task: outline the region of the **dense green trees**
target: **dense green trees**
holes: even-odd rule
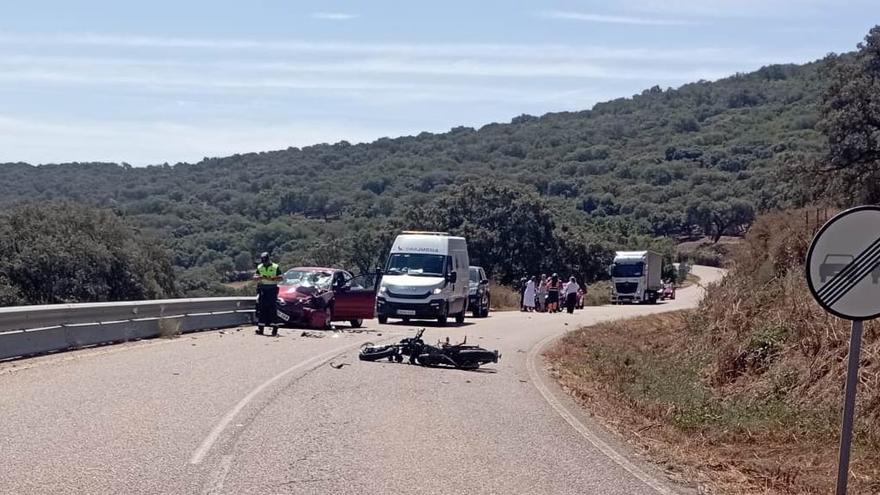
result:
[[[470,237],[473,257],[504,281],[519,277],[525,269],[575,270],[587,279],[600,274],[609,248],[652,247],[658,237],[718,236],[742,232],[758,212],[802,204],[811,199],[810,188],[789,170],[823,155],[826,143],[816,127],[821,115],[836,157],[850,157],[833,163],[844,172],[873,170],[877,162],[876,131],[850,142],[849,113],[870,124],[877,118],[877,37],[875,29],[859,53],[802,65],[776,65],[712,82],[700,81],[674,89],[651,88],[637,95],[597,104],[590,110],[517,117],[507,124],[490,124],[478,129],[459,126],[445,133],[381,139],[367,144],[340,143],[206,159],[198,163],[137,168],[106,163],[80,163],[34,166],[18,163],[0,165],[0,204],[21,201],[72,200],[111,210],[144,233],[165,240],[184,294],[218,293],[220,282],[240,279],[261,251],[272,251],[283,264],[336,264],[361,272],[378,264],[396,232],[412,228],[442,228]],[[845,68],[835,80],[830,75],[852,58],[868,76],[851,77]],[[850,93],[869,96],[870,108],[859,110]],[[865,174],[854,178],[867,184]]]
[[[0,213],[0,305],[61,303],[87,301],[108,301],[173,297],[177,294],[170,256],[161,243],[139,234],[111,212],[68,202],[55,203],[25,204]]]
[[[817,169],[833,193],[842,198],[845,203],[880,203],[880,26],[875,26],[868,34],[856,53],[842,56],[831,55],[827,60],[830,82],[822,97],[820,126],[827,138],[828,149]]]
[[[587,258],[606,255],[609,248],[599,249],[594,246],[579,244],[575,236],[567,237],[564,245],[560,244],[561,238],[554,233],[555,224],[549,205],[535,193],[525,188],[512,185],[474,181],[465,184],[421,207],[410,210],[406,223],[419,230],[447,231],[467,238],[472,263],[482,265],[489,275],[503,282],[510,282],[524,275],[561,269],[583,271],[582,276],[593,278],[597,275],[590,260],[582,264],[556,265],[563,259],[561,252],[565,252],[563,264],[572,261],[580,255]]]

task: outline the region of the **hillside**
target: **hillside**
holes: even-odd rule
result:
[[[846,372],[849,324],[821,310],[807,290],[803,263],[816,223],[807,224],[803,210],[764,214],[755,223],[734,256],[729,273],[719,284],[710,286],[700,309],[609,323],[573,332],[549,353],[559,377],[588,408],[624,433],[632,442],[691,481],[699,482],[708,493],[831,493],[835,479],[842,393]],[[879,328],[876,322],[867,322],[862,358],[850,484],[851,493],[880,493],[880,436],[877,427],[880,416],[880,374],[876,365],[880,346],[876,338]]]
[[[755,211],[803,203],[803,194],[788,174],[779,174],[785,163],[820,151],[823,141],[815,129],[817,105],[822,88],[821,61],[804,65],[778,65],[712,82],[698,82],[665,91],[656,86],[636,96],[600,103],[590,110],[517,117],[507,124],[490,124],[478,129],[460,127],[441,134],[428,133],[355,145],[346,142],[206,159],[196,164],[159,165],[142,168],[106,163],[79,163],[33,166],[21,163],[0,164],[0,198],[6,203],[21,201],[72,200],[115,209],[133,225],[168,242],[177,266],[187,270],[186,291],[211,291],[208,281],[232,278],[235,270],[249,267],[255,252],[274,250],[285,262],[350,260],[351,256],[334,258],[328,250],[355,227],[385,228],[386,219],[398,220],[413,208],[444,195],[460,182],[509,183],[536,195],[551,214],[553,227],[586,232],[612,247],[634,242],[635,237],[733,233],[751,222]]]

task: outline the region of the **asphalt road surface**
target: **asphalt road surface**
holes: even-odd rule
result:
[[[688,490],[671,484],[652,466],[631,456],[612,436],[596,425],[544,376],[540,350],[552,339],[583,324],[694,306],[701,295],[700,287],[679,290],[677,300],[650,306],[610,306],[587,308],[573,315],[500,312],[480,320],[470,319],[461,327],[429,328],[424,337],[429,341],[448,336],[502,351],[502,361],[475,372],[357,361],[357,349],[364,341],[400,340],[415,325],[367,323],[363,332],[316,332],[323,338],[302,336],[302,330],[283,330],[279,338],[255,336],[251,328],[208,332],[66,353],[0,364],[0,493],[187,493],[270,494],[274,493],[577,494],[631,494],[682,493]],[[719,279],[720,270],[694,267],[704,283]]]

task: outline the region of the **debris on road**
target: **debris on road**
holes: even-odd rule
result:
[[[339,369],[347,365],[350,365],[350,363],[344,362],[337,364],[331,361],[329,364],[332,368]]]
[[[301,337],[322,338],[326,335],[320,333],[309,331],[303,331],[300,335]]]

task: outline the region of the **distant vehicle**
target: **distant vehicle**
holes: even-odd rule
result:
[[[456,237],[442,232],[403,232],[393,243],[379,289],[377,300],[377,314],[380,323],[386,323],[389,318],[398,318],[407,321],[411,319],[436,319],[440,325],[445,325],[449,317],[454,317],[457,323],[463,323],[468,306],[468,296],[469,286],[467,277],[469,262],[466,240],[462,237]]]
[[[676,288],[674,282],[668,281],[663,283],[662,290],[661,289],[659,300],[674,300],[676,293]]]
[[[346,321],[356,328],[362,326],[364,319],[373,319],[375,311],[376,289],[374,280],[375,276],[371,274],[354,277],[349,272],[338,269],[318,267],[296,267],[284,273],[283,280],[279,285],[277,312],[278,319],[286,326],[301,326],[324,329],[330,328],[333,321]]]
[[[475,318],[483,318],[488,316],[490,309],[490,304],[491,296],[489,286],[489,282],[482,267],[476,266],[469,266],[469,285],[468,306]]]
[[[627,302],[656,303],[659,298],[662,287],[662,255],[651,251],[620,251],[615,254],[614,262],[609,268],[612,279],[612,286],[611,303]]]

